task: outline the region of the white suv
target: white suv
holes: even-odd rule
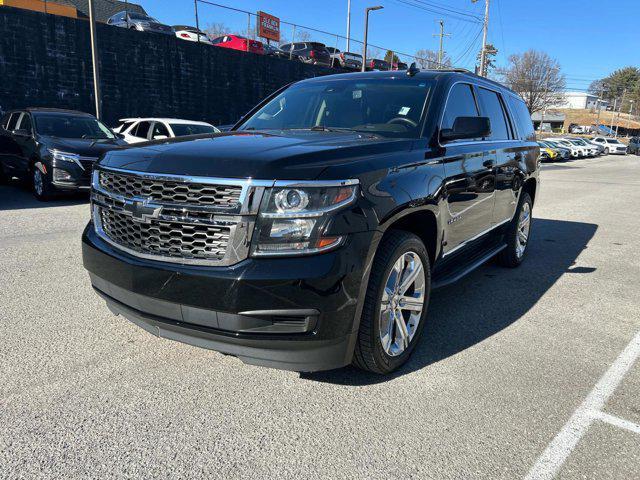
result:
[[[615,138],[605,137],[595,137],[590,140],[605,147],[604,154],[620,154],[625,155],[627,152],[627,146]]]
[[[119,120],[119,124],[112,130],[120,135],[127,143],[131,144],[155,140],[159,140],[190,135],[214,133],[221,131],[209,123],[189,120],[166,118],[125,118]]]

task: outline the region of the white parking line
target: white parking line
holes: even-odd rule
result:
[[[562,429],[550,443],[526,476],[526,480],[535,480],[552,479],[596,418],[604,419],[601,412],[607,400],[615,390],[623,378],[640,355],[640,332],[638,332],[595,386]]]
[[[628,430],[634,433],[640,434],[640,425],[634,423],[616,416],[611,415],[604,412],[594,412],[594,417],[597,419],[610,424],[617,427]]]

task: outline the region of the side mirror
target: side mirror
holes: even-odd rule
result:
[[[465,117],[461,116],[456,118],[451,129],[442,129],[440,133],[440,137],[442,141],[446,142],[463,139],[478,138],[488,137],[491,132],[490,119],[487,117]]]

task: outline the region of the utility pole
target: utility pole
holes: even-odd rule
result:
[[[596,132],[599,132],[600,120],[602,102],[602,98],[604,94],[604,85],[601,85],[600,93],[598,98],[597,101],[597,111],[596,128]]]
[[[610,130],[613,131],[614,120],[614,116],[617,106],[617,98],[618,97],[614,98],[614,104],[613,109],[611,113],[611,119]]]
[[[350,53],[350,29],[351,7],[351,0],[347,0],[347,16],[346,45],[346,51]]]
[[[95,13],[93,0],[88,1],[89,12],[90,32],[91,52],[92,58],[93,78],[94,88],[95,106],[96,118],[100,120],[102,116],[101,103],[100,83],[99,78],[99,66],[97,44],[95,17]]]
[[[200,33],[199,24],[198,5],[198,0],[194,0],[195,19],[196,23],[197,37],[197,42],[200,43]]]
[[[444,20],[439,20],[440,28],[440,34],[433,34],[434,37],[439,37],[439,47],[437,64],[437,69],[441,69],[442,67],[444,55],[443,42],[444,37],[449,37],[452,35],[448,33],[446,35],[444,32]]]
[[[624,102],[626,94],[626,87],[623,91],[623,93],[619,109],[618,110],[616,123],[615,138],[617,138],[618,137],[618,133],[620,120],[620,114],[623,107]]]
[[[483,36],[481,52],[480,59],[479,74],[482,76],[486,75],[485,68],[486,70],[486,50],[489,20],[490,0],[485,0],[485,11],[483,25]],[[472,0],[472,3],[476,3],[478,0]]]

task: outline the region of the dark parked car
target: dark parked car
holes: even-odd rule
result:
[[[406,362],[423,333],[432,289],[449,285],[496,255],[501,265],[517,268],[526,256],[530,235],[531,215],[538,186],[538,152],[530,115],[521,97],[497,83],[461,70],[417,72],[413,67],[401,76],[396,72],[349,73],[307,79],[280,89],[248,113],[230,132],[106,153],[93,172],[92,218],[83,235],[83,260],[94,288],[112,310],[157,335],[239,356],[244,362],[301,371],[337,368],[351,363],[373,372],[388,373]],[[451,330],[451,336],[467,334]]]
[[[368,59],[367,62],[367,67],[366,65],[367,70],[374,71],[376,70],[381,71],[386,71],[390,70],[390,63],[384,60],[374,59]]]
[[[278,47],[273,45],[264,44],[264,54],[268,56],[272,56],[274,57],[287,59],[298,60],[298,56],[288,51],[285,52]]]
[[[119,27],[141,31],[152,32],[174,35],[174,31],[172,27],[161,23],[154,18],[144,14],[135,12],[129,12],[123,11],[114,15],[107,20],[107,24]]]
[[[88,190],[90,186],[90,178],[93,165],[103,153],[126,144],[107,127],[90,114],[75,111],[37,108],[7,112],[0,122],[0,178],[5,180],[14,176],[29,181],[32,185],[35,196],[40,200],[49,200],[56,192],[67,191]]]
[[[632,137],[629,142],[628,147],[628,153],[631,154],[639,155],[640,153],[640,137]]]
[[[284,44],[280,46],[281,50],[287,53],[291,52],[298,57],[299,60],[305,63],[315,64],[325,66],[331,66],[331,55],[324,44],[317,42],[297,42],[292,44]]]

